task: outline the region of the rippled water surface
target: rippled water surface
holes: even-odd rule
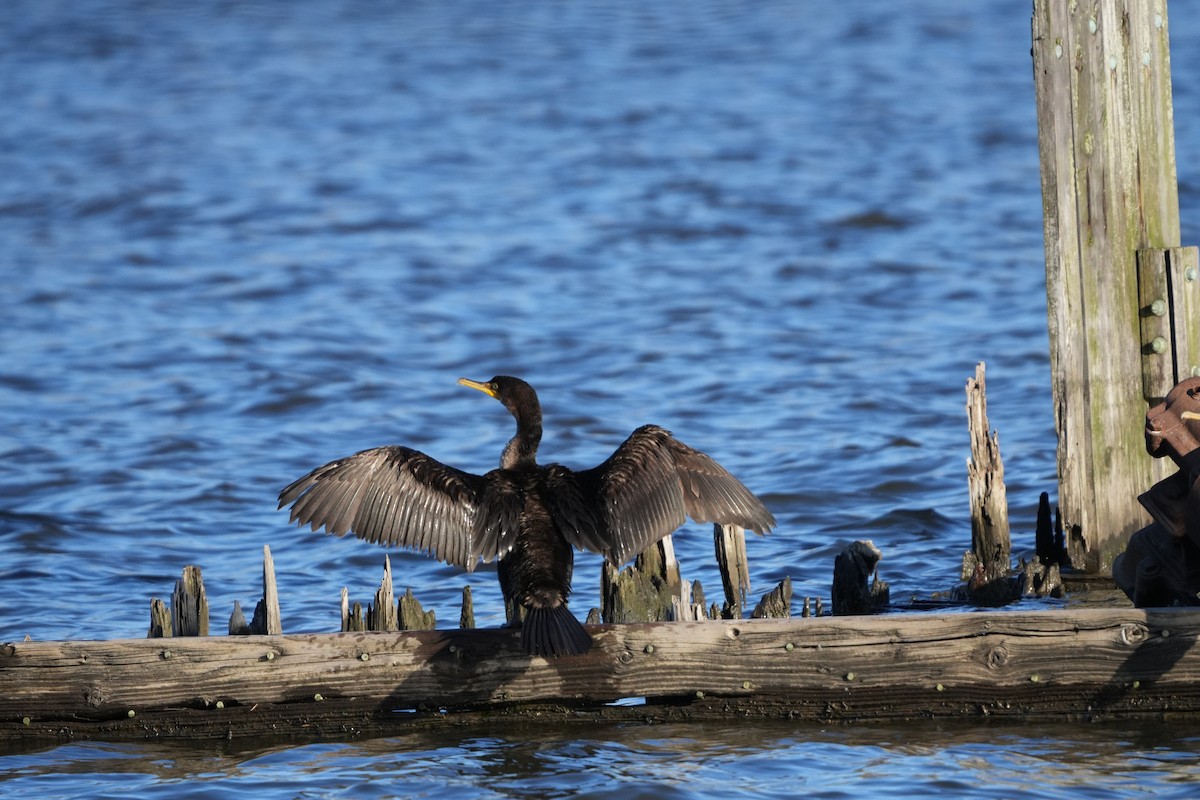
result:
[[[402,442],[476,473],[492,467],[512,425],[503,409],[454,379],[518,373],[539,387],[546,413],[545,459],[590,467],[640,423],[657,422],[714,456],[765,498],[781,523],[774,535],[748,543],[756,590],[791,576],[797,595],[827,596],[833,555],[850,540],[871,537],[884,552],[882,572],[900,598],[950,585],[969,541],[963,382],[986,360],[992,424],[1000,431],[1017,545],[1030,546],[1038,492],[1055,488],[1040,203],[1027,2],[686,3],[148,3],[9,0],[0,29],[0,254],[7,279],[0,306],[0,640],[141,637],[151,596],[167,597],[183,565],[200,564],[218,628],[234,602],[257,600],[263,544],[275,555],[285,632],[335,630],[340,587],[365,600],[381,576],[381,550],[291,528],[274,508],[278,488],[314,466],[369,446]],[[425,796],[454,786],[465,797],[623,793],[628,796],[845,796],[863,791],[1086,797],[1136,793],[1177,794],[1197,775],[1192,734],[1166,726],[800,728],[756,725],[541,731],[535,740],[502,729],[459,740],[418,737],[247,749],[79,744],[0,757],[0,781],[41,796],[90,796]],[[1170,19],[1184,243],[1196,243],[1200,16],[1178,2]],[[452,625],[466,575],[416,555],[391,554],[419,598]],[[718,587],[708,532],[700,525],[675,537],[685,576]],[[499,590],[487,569],[472,578],[479,625],[501,621]],[[576,611],[595,605],[598,558],[577,559]]]

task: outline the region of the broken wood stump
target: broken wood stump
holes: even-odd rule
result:
[[[363,611],[361,603],[355,601],[351,607],[349,600],[349,593],[347,587],[342,587],[341,592],[341,632],[362,631],[366,630]]]
[[[407,587],[405,593],[399,600],[397,610],[397,622],[399,630],[432,630],[436,628],[436,614],[434,610],[425,611],[420,603],[413,594],[411,587]]]
[[[273,562],[269,546],[264,545],[263,550],[264,557],[263,566],[263,593],[256,605],[252,620],[247,624],[239,602],[235,601],[234,611],[229,621],[229,635],[273,635],[282,633],[281,617],[277,587]]]
[[[606,561],[602,566],[601,585],[602,608],[601,619],[607,623],[650,622],[670,620],[680,599],[683,584],[673,546],[672,539],[669,535],[638,554],[632,566],[619,570]]]
[[[968,379],[966,386],[967,402],[966,406],[970,436],[971,455],[967,463],[968,480],[971,509],[972,549],[977,564],[982,567],[984,581],[1000,580],[1009,573],[1011,547],[1004,470],[999,448],[998,434],[990,430],[986,406],[985,362],[978,362],[974,379]]]
[[[168,625],[163,625],[161,620],[155,621],[154,616],[156,609],[152,600],[152,617],[150,637],[165,636],[207,636],[209,631],[209,611],[200,568],[194,565],[189,565],[184,568],[181,578],[177,579],[173,593]]]
[[[714,525],[714,542],[716,559],[721,575],[725,598],[725,602],[720,612],[720,618],[737,619],[742,617],[742,608],[750,587],[750,581],[744,529],[735,525],[723,525],[718,523]],[[713,618],[719,616],[714,613]]]
[[[887,606],[890,596],[889,584],[878,579],[876,567],[882,556],[881,552],[870,540],[859,540],[848,545],[835,557],[833,582],[831,590],[832,600],[832,612],[835,616],[871,614],[879,611]]]
[[[462,606],[460,616],[459,627],[462,629],[471,629],[475,628],[475,621],[473,605],[472,591],[470,585],[466,585],[463,589],[462,596]]]
[[[790,577],[786,577],[773,589],[764,595],[751,613],[751,618],[755,619],[770,618],[787,618],[791,616],[792,585]]]

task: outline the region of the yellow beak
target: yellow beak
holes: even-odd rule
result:
[[[496,397],[496,390],[488,383],[480,382],[464,378],[460,378],[457,383],[464,386],[478,390],[494,398]]]

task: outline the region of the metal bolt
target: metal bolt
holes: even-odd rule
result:
[[[1167,629],[1163,629],[1161,633],[1162,637],[1166,638],[1170,636],[1170,631]]]
[[[134,718],[136,714],[135,710],[132,709],[128,710],[127,715],[130,718]]]
[[[370,660],[370,653],[362,652],[359,657],[361,661],[366,662]],[[454,648],[452,646],[451,651],[453,652]]]
[[[1160,354],[1166,351],[1168,346],[1166,340],[1162,337],[1157,337],[1150,342],[1150,348],[1153,353]]]
[[[752,687],[750,686],[752,685],[750,681],[747,680],[743,682],[742,687],[744,690],[748,690]]]
[[[1098,29],[1098,24],[1095,18],[1090,18],[1088,24],[1088,29],[1091,34],[1096,34]]]
[[[848,681],[854,681],[855,679],[855,673],[851,672],[848,672],[845,676],[845,680]]]
[[[650,654],[654,653],[655,649],[652,644],[647,644],[644,649],[645,654]]]
[[[704,699],[705,695],[703,691],[699,690],[698,689],[695,693],[695,695],[696,699],[700,700]]]
[[[936,691],[941,692],[945,691],[945,687],[941,683],[937,683],[939,684],[936,684]]]
[[[162,650],[161,656],[164,660],[168,660],[172,658],[173,654],[169,649]]]
[[[1118,61],[1115,55],[1109,57],[1108,64],[1111,70],[1115,70],[1117,66]]]
[[[1197,267],[1187,267],[1184,272],[1185,281],[1192,282],[1197,279]]]
[[[275,657],[275,653],[272,651],[268,651],[265,657],[267,661],[272,661]]]
[[[794,644],[790,642],[787,642],[784,647],[786,651],[790,652],[794,650]]]
[[[26,716],[25,718],[24,716],[22,721],[24,726],[29,726],[31,725],[31,721],[30,717]]]
[[[219,709],[223,709],[224,705],[223,701],[218,700],[215,704],[215,708]]]
[[[1144,66],[1150,66],[1151,62],[1151,56],[1149,50],[1143,52],[1142,58],[1142,62]]]
[[[1167,305],[1164,299],[1156,299],[1150,304],[1149,309],[1153,315],[1161,317],[1167,313]]]
[[[1036,674],[1030,676],[1030,681],[1034,683],[1036,683],[1040,681],[1040,676]]]
[[[314,694],[314,701],[320,702],[324,700],[323,696],[319,693]]]
[[[1056,58],[1062,58],[1063,49],[1060,41],[1055,44],[1054,52]]]

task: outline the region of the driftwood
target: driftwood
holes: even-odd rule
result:
[[[496,629],[58,642],[16,642],[0,645],[0,736],[12,739],[75,737],[127,738],[339,735],[471,722],[490,715],[539,715],[542,720],[713,718],[753,715],[828,721],[940,716],[1100,717],[1200,712],[1200,611],[1188,609],[1102,609],[915,614],[593,626],[594,647],[587,655],[550,660],[526,655],[514,630]],[[643,696],[648,704],[613,709],[606,702]]]

